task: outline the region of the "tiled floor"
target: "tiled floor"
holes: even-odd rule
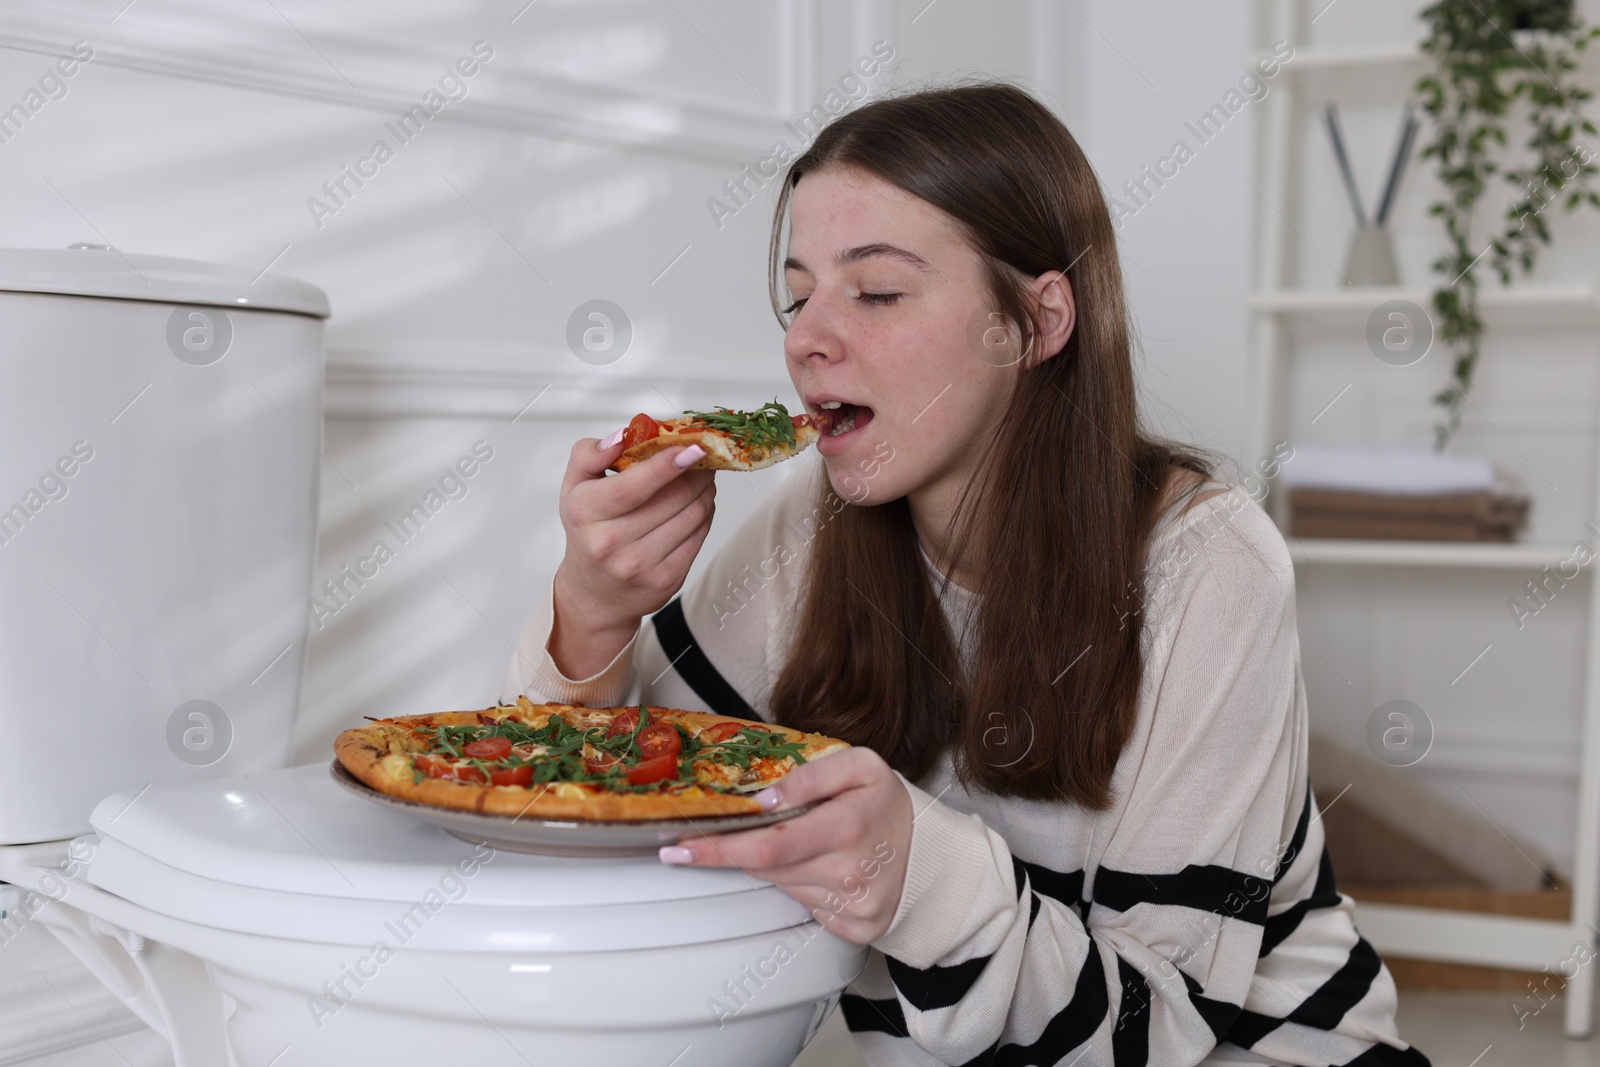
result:
[[[1564,1000],[1556,999],[1536,1015],[1528,1013],[1527,1000],[1510,994],[1402,991],[1398,1019],[1400,1034],[1427,1055],[1435,1067],[1592,1067],[1600,1067],[1600,1036],[1593,1035],[1585,1040],[1569,1040],[1562,1035]]]
[[[1554,1002],[1519,1028],[1511,997],[1499,994],[1423,993],[1402,993],[1399,1017],[1400,1034],[1427,1054],[1434,1067],[1600,1067],[1600,1037],[1571,1042],[1562,1036],[1561,1001]],[[28,1062],[27,1067],[159,1067],[172,1063],[160,1039],[147,1030]],[[837,1011],[793,1067],[864,1067]]]
[[[1401,993],[1398,1021],[1401,1035],[1427,1055],[1435,1067],[1600,1067],[1600,1034],[1581,1041],[1567,1040],[1562,1033],[1563,1002],[1559,1000],[1519,1021],[1513,1002],[1527,1010],[1524,1002],[1507,994],[1414,992]],[[793,1067],[865,1067],[843,1025],[841,1014],[837,1012]]]
[[[854,1047],[853,1041],[844,1025],[842,1012],[836,1010],[818,1034],[791,1067],[863,1067],[864,1062]]]

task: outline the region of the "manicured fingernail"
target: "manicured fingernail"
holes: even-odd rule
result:
[[[679,865],[692,863],[695,858],[693,851],[687,848],[678,846],[662,846],[659,851],[659,858],[662,863]]]
[[[772,786],[753,794],[753,799],[759,803],[763,811],[771,811],[779,805],[782,799],[779,787]]]
[[[700,445],[689,445],[680,452],[672,461],[675,466],[681,469],[686,468],[707,454]]]
[[[597,450],[605,450],[611,448],[621,441],[624,433],[624,429],[618,429],[600,441],[597,446]]]

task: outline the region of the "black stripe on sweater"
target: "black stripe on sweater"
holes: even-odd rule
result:
[[[1365,939],[1359,937],[1344,965],[1284,1019],[1246,1010],[1226,1036],[1230,1042],[1249,1048],[1286,1022],[1326,1030],[1333,1030],[1348,1012],[1366,996],[1382,965],[1377,953]]]
[[[1335,907],[1340,904],[1341,899],[1336,889],[1331,859],[1325,847],[1319,863],[1318,878],[1312,895],[1296,903],[1281,913],[1266,919],[1259,956],[1264,957],[1290,936],[1298,927],[1308,912],[1313,909]]]
[[[1117,1017],[1112,1036],[1113,1067],[1145,1067],[1148,1057],[1151,992],[1145,977],[1118,955],[1117,959],[1121,996]]]
[[[947,966],[936,965],[925,969],[914,967],[886,954],[888,971],[897,991],[911,1006],[920,1011],[928,1011],[951,1006],[961,1001],[978,981],[991,957],[986,955]],[[1030,883],[1030,866],[1013,854],[1014,889],[1019,902]],[[1029,927],[1041,906],[1037,892],[1031,892]]]
[[[925,969],[914,968],[886,954],[885,958],[889,974],[899,994],[918,1011],[928,1011],[951,1006],[963,999],[981,975],[991,957],[986,955],[948,966],[935,966]]]
[[[664,653],[675,671],[706,704],[711,712],[724,716],[751,719],[759,718],[750,706],[711,663],[702,650],[687,624],[680,598],[674,598],[653,617],[652,621]]]
[[[1320,987],[1317,992],[1292,1013],[1288,1021],[1325,1030],[1333,1030],[1348,1012],[1366,996],[1382,968],[1381,960],[1372,946],[1363,938],[1358,938],[1345,965]]]
[[[1032,889],[1075,909],[1080,909],[1086,873],[1081,869],[1065,872],[1056,871],[1038,864],[1018,861],[1026,872]]]
[[[1259,924],[1265,921],[1270,888],[1265,879],[1242,873],[1223,866],[1192,864],[1173,874],[1146,874],[1101,867],[1097,872],[1092,893],[1093,902],[1118,911],[1127,911],[1141,903],[1183,907],[1230,916]]]
[[[1241,1012],[1241,1006],[1203,996],[1202,986],[1189,974],[1179,971],[1187,990],[1188,999],[1219,1041],[1222,1039],[1238,1018]]]
[[[1238,1018],[1227,1034],[1227,1040],[1246,1049],[1252,1048],[1256,1043],[1283,1024],[1284,1020],[1248,1010],[1242,1010]]]
[[[1028,882],[1028,871],[1024,862],[1012,855],[1014,879],[1014,887],[1016,898],[1020,900]]]
[[[847,993],[841,996],[840,1005],[848,1029],[853,1032],[880,1032],[903,1038],[909,1037],[909,1032],[901,1005],[897,999],[875,1000]]]
[[[1109,997],[1099,948],[1091,941],[1087,956],[1078,976],[1071,999],[1046,1025],[1036,1041],[1028,1045],[1004,1044],[996,1050],[991,1061],[996,1067],[1030,1067],[1041,1064],[1055,1064],[1066,1059],[1071,1052],[1090,1040],[1106,1019],[1109,1011]]]

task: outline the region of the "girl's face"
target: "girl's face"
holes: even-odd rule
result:
[[[834,491],[855,504],[877,504],[910,495],[914,510],[923,501],[946,510],[974,472],[977,457],[998,424],[1017,376],[1016,366],[983,345],[989,290],[982,276],[982,262],[948,214],[879,178],[852,169],[827,168],[803,176],[792,193],[790,244],[784,279],[797,309],[785,338],[786,363],[807,412],[830,420],[819,445]]]

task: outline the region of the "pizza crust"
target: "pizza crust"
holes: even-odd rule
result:
[[[607,722],[630,707],[597,709],[561,704],[536,705],[523,697],[517,705],[379,720],[341,733],[334,742],[335,755],[347,771],[378,792],[422,804],[498,816],[581,821],[627,821],[670,820],[760,813],[760,805],[749,796],[722,793],[692,785],[675,792],[619,793],[575,783],[552,783],[530,786],[496,786],[425,777],[415,782],[412,767],[413,756],[428,751],[426,732],[436,725],[474,724],[510,717],[540,727],[555,713],[576,724]],[[767,723],[647,705],[651,720],[681,724],[693,735],[717,723],[736,722],[781,735],[788,741],[805,741],[801,754],[808,761],[851,747],[844,742]],[[771,768],[775,772],[761,787],[781,778],[790,768]]]
[[[821,436],[820,430],[808,415],[806,423],[795,428],[796,440],[794,446],[756,450],[746,449],[724,432],[690,425],[692,419],[665,420],[660,423],[661,431],[657,436],[625,450],[611,466],[611,470],[622,471],[669,448],[698,444],[708,453],[688,468],[692,470],[726,470],[751,471],[765,468],[793,457],[806,449]]]

